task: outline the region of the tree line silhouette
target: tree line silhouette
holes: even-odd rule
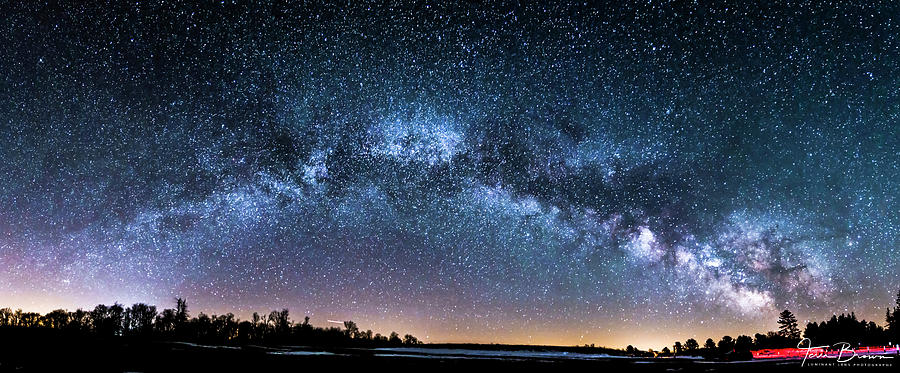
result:
[[[212,345],[300,345],[330,347],[378,347],[418,345],[423,343],[409,333],[402,337],[396,332],[385,335],[368,330],[362,331],[354,321],[343,321],[343,327],[313,327],[307,315],[302,322],[292,322],[288,309],[274,310],[267,314],[253,313],[251,319],[242,321],[230,313],[222,315],[208,315],[202,312],[190,318],[186,301],[178,297],[175,308],[158,311],[155,306],[139,303],[127,308],[118,303],[108,306],[101,304],[89,311],[81,309],[70,311],[58,309],[43,315],[33,312],[13,311],[8,308],[0,309],[0,332],[12,329],[23,331],[34,329],[48,330],[78,337],[87,336],[107,338],[118,337],[149,341],[178,341]],[[884,328],[872,321],[860,320],[854,313],[835,315],[825,321],[807,323],[802,333],[798,321],[791,311],[785,310],[779,314],[777,331],[757,333],[753,336],[740,335],[736,338],[726,335],[717,342],[709,337],[702,345],[694,338],[674,342],[671,349],[667,346],[659,351],[637,349],[630,345],[622,353],[638,357],[698,356],[710,359],[743,360],[752,359],[751,350],[786,348],[796,348],[802,338],[808,338],[816,345],[832,345],[839,342],[848,342],[852,347],[900,344],[900,291],[897,292],[895,306],[886,310]]]
[[[631,346],[626,347],[626,352],[635,356],[660,356],[701,356],[709,359],[748,360],[752,358],[751,350],[787,348],[796,348],[803,338],[808,338],[817,346],[830,345],[843,342],[850,343],[852,347],[889,345],[900,343],[900,291],[898,291],[893,309],[887,308],[885,319],[885,327],[879,326],[875,322],[858,319],[854,312],[834,315],[826,321],[816,322],[809,322],[801,334],[797,318],[788,310],[782,311],[779,315],[777,331],[770,331],[764,334],[758,332],[752,337],[745,335],[740,335],[736,338],[726,335],[717,342],[709,337],[701,347],[696,339],[691,338],[684,342],[676,341],[671,350],[667,347],[658,352],[651,351],[646,352],[638,350]]]
[[[354,321],[343,321],[343,327],[313,327],[307,315],[302,322],[292,322],[288,309],[274,310],[264,316],[254,312],[251,319],[242,321],[230,313],[222,315],[208,315],[202,312],[193,317],[189,316],[187,302],[178,297],[175,309],[167,309],[157,312],[156,306],[139,303],[126,307],[118,303],[108,306],[101,304],[89,311],[79,309],[72,311],[57,309],[43,315],[33,312],[13,311],[9,308],[0,309],[0,329],[51,329],[58,332],[76,336],[119,337],[148,340],[192,342],[211,345],[288,344],[326,346],[352,346],[369,347],[415,345],[422,343],[410,333],[401,338],[396,331],[387,336],[367,330],[361,331]]]

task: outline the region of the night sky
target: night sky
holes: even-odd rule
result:
[[[445,2],[341,5],[208,2],[196,6],[153,1],[113,4],[85,1],[48,5],[35,1],[0,1],[0,305],[37,311],[139,301],[173,308],[175,296],[186,297],[192,314],[233,312],[240,318],[286,306],[295,320],[309,314],[317,326],[332,320],[355,320],[364,330],[410,332],[426,342],[450,341],[660,347],[688,339],[773,331],[779,310],[794,310],[802,324],[848,310],[880,324],[900,284],[900,6],[892,1],[851,1],[820,4],[769,1],[748,5],[645,1],[629,5],[520,6]]]

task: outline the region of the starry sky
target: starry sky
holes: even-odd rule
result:
[[[802,322],[849,310],[880,323],[897,290],[900,271],[900,4],[888,1],[718,3],[647,1],[613,4],[514,5],[496,2],[355,2],[341,4],[222,1],[181,4],[170,1],[109,2],[0,1],[0,305],[37,311],[139,301],[171,308],[175,296],[186,297],[193,314],[234,312],[239,317],[287,306],[295,319],[310,315],[314,324],[353,319],[365,330],[409,332],[428,342],[479,342],[660,347],[679,340],[772,331],[778,311],[791,308]]]

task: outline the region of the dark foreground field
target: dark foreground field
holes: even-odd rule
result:
[[[800,369],[811,371],[857,371],[848,366],[816,367],[801,367],[799,361],[714,362],[693,359],[643,359],[605,355],[576,354],[558,351],[493,350],[441,347],[374,349],[348,348],[267,347],[253,346],[238,347],[220,346],[203,346],[185,343],[161,342],[124,343],[121,339],[115,341],[98,339],[65,340],[57,338],[45,340],[17,341],[5,337],[0,345],[0,372],[12,371],[21,372],[37,371],[158,372],[188,371],[192,372],[223,371],[270,372],[319,370],[328,369],[374,371],[397,370],[410,372],[455,371],[495,369],[499,372],[537,369],[551,371],[663,371],[676,372],[793,371]],[[856,367],[874,371],[893,371],[896,367]]]

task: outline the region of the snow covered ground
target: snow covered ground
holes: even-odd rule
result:
[[[419,348],[412,347],[408,348],[379,348],[373,349],[376,356],[395,356],[425,358],[476,358],[499,359],[555,359],[590,360],[600,359],[619,358],[629,359],[629,357],[609,355],[607,354],[590,354],[561,351],[499,350],[457,349],[431,348]]]

